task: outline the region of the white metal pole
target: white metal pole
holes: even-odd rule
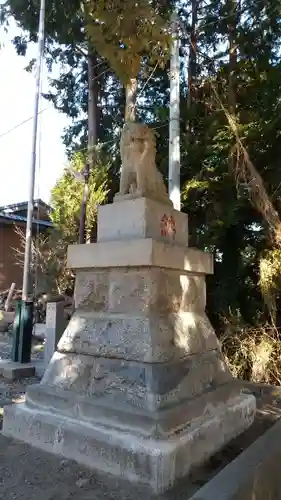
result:
[[[32,223],[33,215],[34,195],[36,164],[37,131],[38,125],[38,115],[40,96],[40,89],[41,77],[42,63],[44,51],[44,38],[45,16],[45,0],[41,0],[39,22],[38,45],[38,53],[36,67],[36,84],[34,108],[33,126],[32,145],[32,153],[30,175],[29,188],[28,205],[27,216],[24,263],[22,294],[22,300],[27,302],[29,291],[31,250],[32,240]]]
[[[169,134],[169,196],[175,209],[180,210],[181,208],[180,193],[180,74],[179,51],[179,41],[177,15],[175,12],[172,17],[172,37],[171,48],[170,71],[170,111]]]

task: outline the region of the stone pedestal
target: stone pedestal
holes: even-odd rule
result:
[[[172,486],[177,479],[189,473],[192,467],[203,462],[230,440],[250,426],[255,416],[255,398],[249,394],[241,393],[234,382],[222,356],[216,335],[205,313],[205,276],[213,272],[212,255],[187,247],[187,215],[172,209],[170,204],[143,198],[119,200],[115,204],[99,207],[98,222],[98,243],[70,246],[68,256],[68,265],[76,270],[75,300],[76,310],[62,337],[40,384],[28,388],[25,404],[5,408],[3,432],[44,449],[78,461],[90,467],[125,477],[130,480],[148,484],[158,493]]]
[[[44,351],[44,364],[47,366],[49,363],[55,351],[56,351],[57,345],[64,331],[67,324],[64,315],[64,302],[48,302],[46,309],[46,335]]]

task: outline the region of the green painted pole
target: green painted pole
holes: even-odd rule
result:
[[[16,313],[15,318],[13,323],[12,338],[13,336],[12,351],[12,361],[17,362],[18,360],[18,351],[19,345],[20,329],[21,319],[22,301],[17,301],[16,306]]]
[[[33,328],[33,301],[22,301],[21,308],[20,324],[19,333],[18,358],[19,363],[29,363],[31,359],[32,330]]]

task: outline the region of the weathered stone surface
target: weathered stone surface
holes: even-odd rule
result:
[[[63,334],[64,330],[67,325],[64,315],[64,303],[60,302],[48,302],[46,309],[46,339],[44,349],[44,361],[45,365],[47,365],[55,352],[57,347],[58,342]]]
[[[122,405],[126,404],[151,411],[176,405],[222,384],[229,382],[232,378],[219,351],[211,351],[200,355],[189,356],[176,362],[152,364],[126,361],[115,359],[97,358],[87,355],[80,355],[55,353],[51,362],[43,377],[42,384],[56,387],[82,395],[90,396],[94,401],[101,398],[114,406],[116,403]]]
[[[37,339],[41,340],[45,340],[46,336],[46,324],[44,323],[35,323],[33,329],[33,336]]]
[[[188,248],[182,245],[171,244],[147,238],[148,239],[137,239],[94,243],[85,245],[70,245],[68,248],[68,267],[78,269],[92,268],[127,267],[154,266],[190,272],[198,274],[213,274],[213,258],[212,254],[192,248]]]
[[[126,400],[126,396],[120,392],[120,397],[115,399],[105,392],[104,394],[100,393],[98,398],[82,393],[78,393],[73,390],[68,390],[67,396],[64,388],[45,384],[33,385],[28,389],[26,397],[26,404],[28,408],[40,409],[49,412],[56,412],[67,418],[77,418],[86,423],[105,426],[144,437],[161,439],[170,438],[188,427],[190,431],[193,426],[197,426],[197,421],[203,414],[212,413],[212,409],[226,403],[227,400],[232,399],[240,394],[236,384],[232,382],[227,384],[220,385],[216,390],[206,392],[198,397],[189,399],[163,408],[147,409],[140,406],[132,405],[130,401]]]
[[[58,351],[110,357],[149,362],[164,362],[169,360],[182,358],[188,355],[218,348],[219,344],[214,331],[206,315],[195,313],[181,313],[162,316],[154,314],[146,315],[135,315],[95,313],[83,311],[76,311],[69,323],[58,345]]]
[[[123,312],[127,313],[151,311],[161,313],[194,312],[199,312],[204,313],[206,304],[205,281],[204,276],[193,276],[174,270],[167,270],[159,268],[120,269],[116,268],[110,271],[109,278],[109,293],[108,310],[114,312]]]
[[[150,439],[104,426],[82,422],[80,419],[66,418],[57,413],[44,411],[38,407],[35,411],[24,404],[5,407],[3,434],[9,436],[26,441],[32,445],[77,461],[90,467],[135,481],[147,484],[157,493],[162,492],[173,485],[177,479],[188,474],[194,465],[204,462],[227,442],[247,428],[252,423],[255,412],[255,398],[248,394],[240,394],[214,407],[210,407],[208,411],[195,421],[191,428],[187,428],[170,439]]]
[[[76,308],[85,310],[122,313],[156,312],[160,313],[195,312],[204,313],[206,304],[206,295],[205,278],[201,275],[193,275],[175,270],[169,270],[161,268],[118,268],[90,270],[76,270],[75,299]]]
[[[86,270],[78,270],[76,274],[74,297],[75,305],[76,309],[90,310],[95,311],[108,311],[109,278],[110,270],[101,269],[99,270],[94,270],[88,269]]]
[[[187,214],[177,211],[171,206],[146,198],[138,198],[131,200],[126,200],[121,202],[100,206],[98,209],[98,241],[125,240],[139,238],[150,238],[170,242],[175,242],[184,245],[188,245],[188,218]]]

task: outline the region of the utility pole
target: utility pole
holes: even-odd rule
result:
[[[175,209],[180,210],[181,208],[180,193],[180,73],[179,50],[178,18],[176,13],[173,13],[172,18],[172,35],[171,48],[170,71],[170,111],[169,134],[169,196]]]
[[[32,144],[32,153],[30,175],[28,205],[26,231],[24,266],[23,277],[22,298],[23,302],[28,300],[30,280],[30,264],[31,256],[32,234],[33,211],[34,205],[34,188],[35,184],[36,162],[37,133],[38,125],[38,116],[40,96],[40,87],[41,81],[42,63],[44,51],[45,6],[45,0],[41,0],[40,9],[39,25],[38,44],[38,53],[36,67],[36,85],[34,107],[33,127]]]
[[[44,52],[45,10],[45,0],[41,0],[40,7],[39,23],[38,42],[38,52],[36,68],[36,80],[33,123],[32,148],[32,152],[30,173],[28,203],[26,231],[22,294],[22,301],[18,304],[16,318],[14,325],[14,337],[12,355],[12,359],[21,363],[25,363],[30,361],[32,333],[33,325],[33,301],[28,298],[31,290],[30,275],[31,259],[32,231],[34,200],[35,175],[36,171],[36,154],[37,140],[38,118],[40,95],[41,80],[42,64]]]

